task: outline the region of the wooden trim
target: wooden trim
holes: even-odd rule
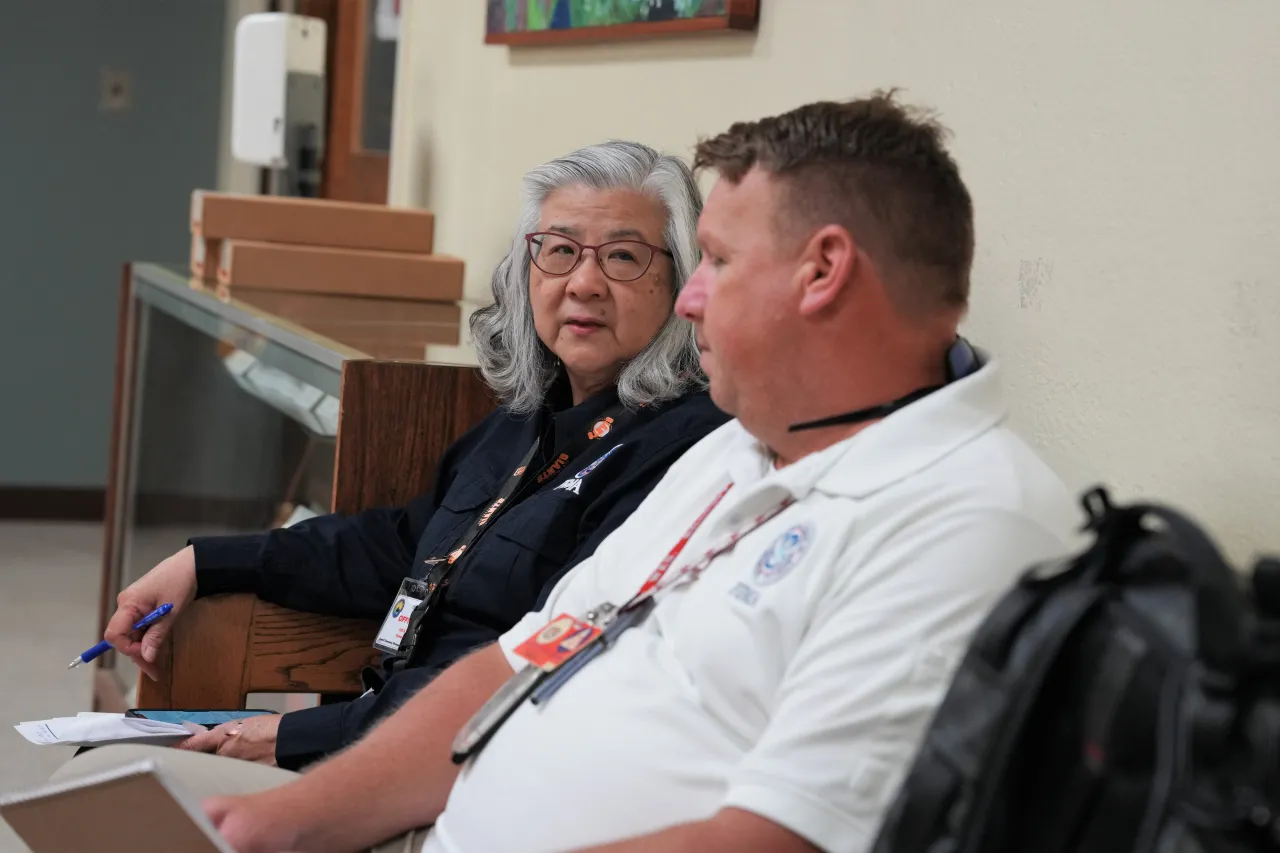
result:
[[[331,199],[385,204],[387,200],[389,169],[389,154],[364,151],[360,138],[361,117],[363,108],[364,40],[366,32],[366,4],[372,0],[337,0],[334,31],[330,40],[334,50],[328,66],[331,91],[322,196]]]
[[[725,14],[720,16],[681,19],[657,22],[647,22],[567,29],[520,32],[486,33],[485,44],[503,44],[513,47],[595,43],[695,34],[756,30],[758,24],[759,0],[728,0]]]
[[[271,521],[277,508],[275,500],[271,498],[246,498],[148,492],[136,492],[134,496],[134,526],[172,526],[200,524],[244,530],[264,529]]]
[[[114,567],[121,543],[117,539],[118,518],[118,495],[121,490],[121,478],[128,469],[124,454],[131,443],[127,441],[131,398],[128,392],[132,385],[131,377],[136,355],[136,350],[133,333],[132,263],[124,263],[122,269],[119,296],[114,372],[113,408],[108,453],[108,473],[104,504],[104,527],[102,572],[99,601],[99,636],[103,633],[111,614],[110,605],[116,600],[111,588]],[[106,664],[107,658],[101,657],[98,664],[100,668]]]
[[[364,152],[361,130],[364,110],[364,86],[363,73],[367,62],[366,51],[368,31],[368,6],[375,0],[340,0],[341,6],[338,13],[341,23],[341,36],[347,49],[350,73],[343,75],[347,85],[348,107],[345,149],[353,154]]]
[[[105,491],[101,488],[74,488],[31,486],[0,487],[0,519],[17,520],[100,521],[104,518]]]
[[[752,31],[757,30],[759,18],[759,0],[727,0],[726,13],[729,19],[729,29]]]
[[[361,0],[338,0],[330,37],[330,55],[328,65],[328,79],[330,88],[327,139],[324,160],[324,175],[321,192],[325,198],[344,199],[348,177],[351,152],[349,144],[353,131],[353,104],[357,87],[354,66],[354,57],[357,47],[350,29],[353,7],[358,12]]]

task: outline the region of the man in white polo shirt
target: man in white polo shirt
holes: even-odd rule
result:
[[[1066,551],[1078,514],[1064,485],[1008,427],[996,363],[979,365],[955,332],[967,301],[973,242],[971,202],[937,124],[882,95],[845,104],[812,104],[784,115],[734,127],[698,146],[698,164],[720,172],[700,225],[703,262],[678,299],[678,311],[695,321],[714,400],[737,417],[682,458],[628,521],[559,583],[541,612],[530,614],[502,640],[458,663],[354,748],[290,783],[256,796],[213,799],[205,807],[240,851],[348,851],[427,824],[384,849],[455,853],[526,851],[855,851],[867,848],[972,632],[1023,568]]]

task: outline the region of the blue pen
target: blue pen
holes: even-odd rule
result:
[[[71,669],[92,661],[113,647],[104,640],[82,654],[72,661],[67,669]],[[168,614],[173,608],[173,603],[165,603],[133,626],[133,630],[141,630],[150,626]]]

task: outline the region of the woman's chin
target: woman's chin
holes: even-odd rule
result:
[[[607,352],[602,348],[577,347],[559,347],[557,354],[570,377],[590,381],[592,385],[610,384],[614,381],[621,366],[625,360],[612,351]]]

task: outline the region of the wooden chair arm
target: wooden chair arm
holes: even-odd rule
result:
[[[361,693],[360,669],[377,663],[378,655],[372,644],[380,624],[374,620],[339,618],[294,611],[259,600],[250,594],[212,596],[192,603],[177,622],[158,664],[161,672],[157,682],[142,674],[138,694],[139,708],[190,709],[244,709],[248,694],[259,692],[316,693]]]

